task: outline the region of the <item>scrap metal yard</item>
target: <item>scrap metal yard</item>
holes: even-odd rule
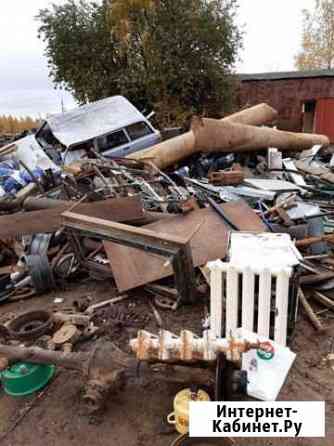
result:
[[[4,18],[0,17],[1,74],[0,91],[0,446],[150,446],[222,445],[227,446],[332,446],[334,442],[334,135],[334,46],[334,0],[290,2],[231,0],[37,0],[33,2],[4,1]]]
[[[63,443],[75,437],[74,444],[78,444],[98,427],[100,435],[110,435],[132,445],[154,440],[158,444],[166,444],[166,434],[173,435],[174,428],[165,421],[175,393],[191,384],[204,388],[213,400],[236,401],[250,396],[262,399],[327,400],[327,425],[331,426],[332,394],[329,382],[333,370],[332,335],[333,256],[331,252],[334,181],[331,166],[333,155],[326,136],[287,133],[258,125],[275,120],[278,112],[266,104],[260,104],[221,120],[196,119],[189,131],[123,158],[105,156],[98,143],[98,134],[76,144],[72,150],[62,146],[54,133],[53,144],[39,145],[45,124],[35,136],[27,136],[1,148],[3,175],[0,224],[2,251],[1,336],[0,353],[2,360],[4,395],[1,413],[4,442],[22,444],[33,441],[25,423],[37,422],[42,437],[49,436],[52,445],[58,429],[64,430]],[[244,360],[254,349],[265,349],[269,339],[290,355],[283,376],[268,390],[263,390]],[[56,365],[56,371],[46,386],[38,386],[33,396],[13,399],[8,395],[22,392],[7,386],[6,369],[19,360],[46,366]],[[88,424],[79,435],[74,433],[82,423]],[[222,354],[228,362],[218,361]]]

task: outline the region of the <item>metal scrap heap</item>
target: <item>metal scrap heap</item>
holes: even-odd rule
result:
[[[301,306],[317,330],[324,331],[327,312],[334,310],[331,292],[334,287],[333,229],[334,153],[325,135],[293,134],[262,126],[275,120],[277,112],[264,103],[220,120],[194,118],[190,130],[147,148],[138,147],[129,155],[113,154],[112,147],[100,149],[97,121],[86,131],[87,139],[76,142],[76,131],[84,132],[79,125],[69,128],[72,117],[62,126],[60,117],[45,124],[39,132],[0,149],[0,304],[9,304],[66,287],[88,278],[109,283],[114,296],[98,303],[82,300],[74,303],[70,312],[40,313],[5,321],[0,332],[3,342],[0,353],[5,359],[3,369],[12,361],[28,357],[32,362],[55,363],[79,369],[87,359],[84,354],[69,353],[81,343],[104,336],[110,329],[111,320],[121,331],[128,324],[142,329],[129,345],[138,359],[176,365],[184,363],[201,367],[204,362],[215,362],[220,371],[219,356],[224,353],[231,362],[242,360],[242,368],[247,370],[253,349],[270,350],[271,343],[287,350]],[[164,315],[187,305],[195,305],[204,302],[201,333],[195,334],[180,324],[181,337],[169,332]],[[145,319],[136,319],[129,306],[117,311],[129,299],[144,300],[161,334],[155,335],[145,330]],[[98,394],[87,393],[98,407],[106,389],[120,377],[117,373],[101,384]],[[9,348],[18,339],[43,347],[45,351]],[[103,122],[103,144],[114,143],[116,139],[106,137],[108,120]],[[256,382],[251,379],[247,393],[257,397]],[[268,398],[275,399],[284,381],[283,377]],[[132,363],[128,357],[116,371],[122,373]],[[295,359],[291,350],[286,366],[285,377]],[[128,137],[134,129],[129,121],[124,124]],[[314,304],[323,306],[321,319],[313,308]],[[219,397],[220,382],[216,382],[216,396]]]

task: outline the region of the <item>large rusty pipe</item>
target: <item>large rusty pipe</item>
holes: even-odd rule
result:
[[[55,208],[64,205],[70,207],[72,203],[73,204],[76,202],[48,198],[40,197],[42,198],[32,197],[28,197],[24,202],[23,204],[23,208],[28,211],[32,211],[39,210]]]
[[[155,146],[151,149],[145,150],[132,155],[130,156],[133,158],[144,161],[151,161],[160,169],[164,169],[180,161],[189,157],[195,153],[195,137],[193,131],[188,132],[171,139],[165,141]]]
[[[158,168],[163,169],[180,161],[196,153],[195,142],[195,136],[192,130],[183,134],[165,141],[149,149],[144,150],[134,154],[129,155],[129,158],[140,160],[151,160]],[[243,124],[256,125],[262,125],[273,121],[277,116],[277,111],[268,105],[263,103],[231,115],[221,120],[223,122],[238,122]]]
[[[322,145],[329,145],[329,138],[323,135],[286,132],[266,127],[261,128],[253,126],[231,122],[209,119],[193,118],[192,129],[195,136],[195,150],[203,152],[237,152],[250,151],[274,147],[281,150],[298,151],[306,150],[317,144]]]
[[[250,125],[256,126],[261,125],[268,124],[274,121],[278,117],[278,112],[273,108],[265,103],[263,103],[243,110],[221,119],[221,121],[226,122],[233,122]]]

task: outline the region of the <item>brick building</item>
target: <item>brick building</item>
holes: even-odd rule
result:
[[[261,102],[266,102],[279,111],[278,128],[285,130],[312,132],[326,134],[334,144],[334,70],[321,70],[322,71],[264,73],[240,75],[240,88],[238,94],[239,106],[254,105]]]

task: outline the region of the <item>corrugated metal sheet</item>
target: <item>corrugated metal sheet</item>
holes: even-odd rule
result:
[[[64,146],[68,147],[114,131],[140,121],[146,121],[146,119],[124,96],[114,96],[86,105],[82,106],[74,110],[48,117],[46,121],[49,125],[51,130],[54,135]]]
[[[334,98],[322,98],[317,100],[315,119],[315,132],[320,134],[324,134],[329,137],[331,143],[334,143]]]

